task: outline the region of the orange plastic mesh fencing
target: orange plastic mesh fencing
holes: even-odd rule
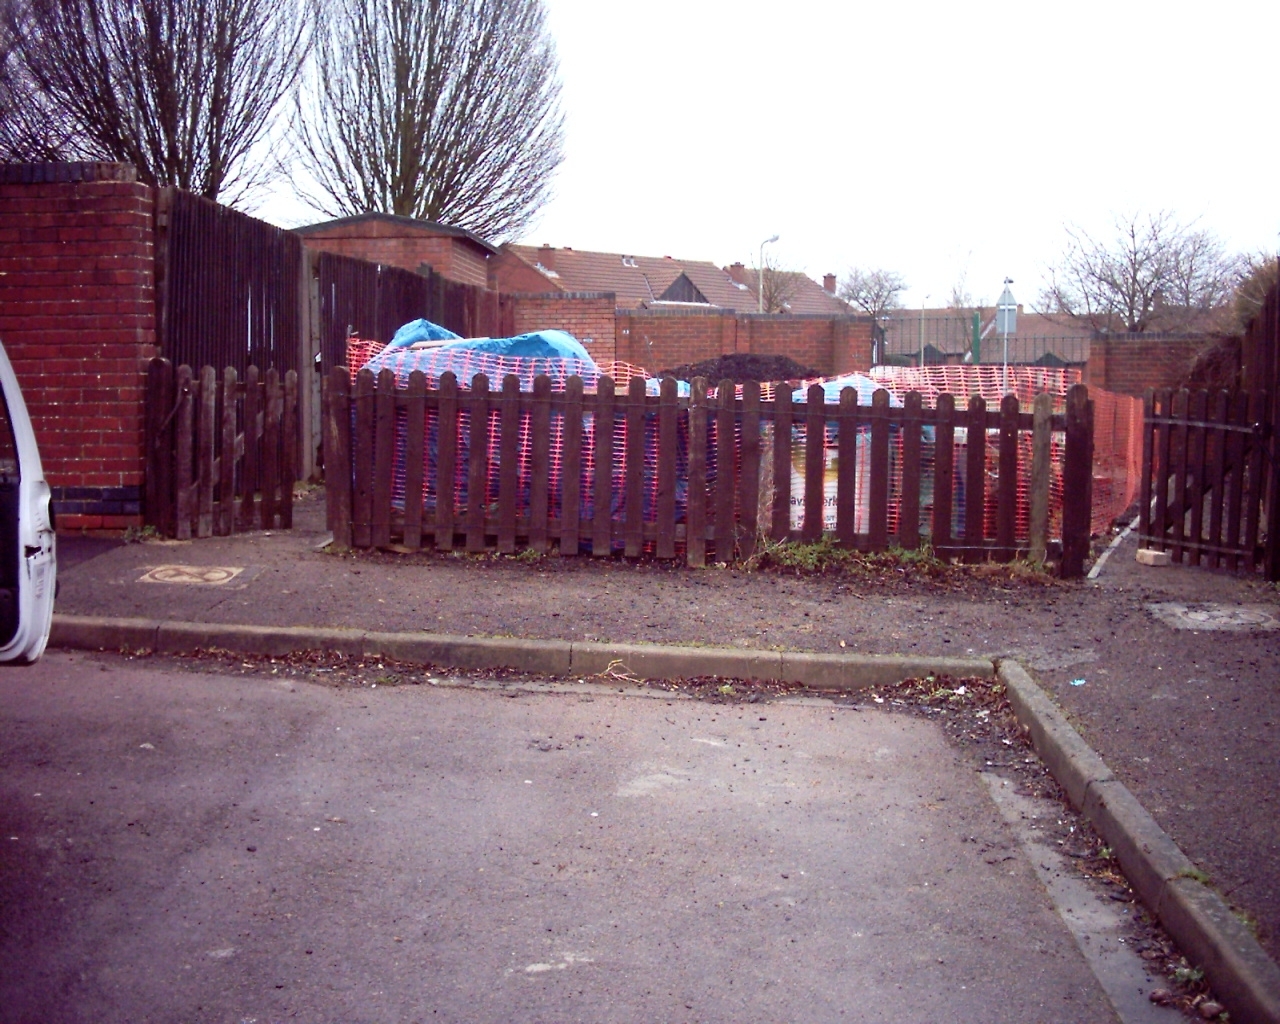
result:
[[[1141,400],[1090,387],[1089,394],[1094,406],[1094,438],[1091,522],[1092,533],[1102,533],[1134,503],[1140,486],[1142,409]],[[963,408],[974,393],[982,396],[989,408],[998,406],[1004,392],[1005,372],[1001,366],[946,365],[919,367],[876,367],[870,374],[896,395],[919,390],[927,407],[936,407],[937,396],[945,392],[955,396],[957,409]],[[1079,369],[1073,368],[1009,366],[1008,389],[1017,396],[1021,408],[1027,412],[1040,392],[1054,396],[1054,413],[1064,412],[1067,390],[1082,379]],[[1050,536],[1061,535],[1062,467],[1065,451],[1062,434],[1054,434],[1051,441]],[[1027,491],[1031,452],[1031,435],[1019,434],[1018,537],[1026,536],[1029,507]],[[993,530],[997,450],[990,442],[987,451],[988,479],[987,528]],[[957,447],[956,465],[960,465],[961,449]]]

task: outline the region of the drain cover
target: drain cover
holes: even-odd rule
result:
[[[168,583],[203,585],[221,585],[229,582],[243,572],[243,567],[188,566],[180,565],[162,565],[149,569],[138,582]]]
[[[1214,603],[1191,603],[1163,602],[1147,604],[1147,608],[1157,619],[1174,628],[1183,630],[1245,632],[1275,630],[1280,628],[1275,611],[1262,606],[1250,605],[1229,605]]]

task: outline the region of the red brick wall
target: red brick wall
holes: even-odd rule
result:
[[[146,367],[155,350],[152,196],[150,188],[128,180],[52,181],[21,184],[22,165],[0,166],[0,335],[21,384],[33,422],[46,476],[54,491],[59,530],[120,528],[141,523],[139,499],[143,476],[143,402]],[[111,165],[35,165],[26,177],[132,177],[132,169]]]
[[[1090,340],[1089,359],[1084,369],[1083,380],[1086,385],[1126,395],[1141,396],[1147,388],[1173,387],[1181,383],[1199,353],[1214,343],[1210,338],[1177,339],[1146,338],[1140,335]]]
[[[514,295],[509,298],[514,305],[514,330],[517,335],[539,330],[556,329],[567,331],[579,340],[595,360],[605,362],[626,358],[615,354],[615,310],[616,298],[613,293],[551,293],[535,295]]]
[[[308,248],[403,268],[416,272],[424,262],[446,279],[480,287],[488,287],[488,269],[486,257],[469,242],[452,236],[417,234],[398,224],[375,221],[363,221],[305,233],[300,236]]]
[[[871,320],[859,317],[779,316],[665,311],[619,311],[617,318],[617,358],[655,372],[688,363],[695,363],[733,352],[785,355],[825,376],[867,369],[870,363]]]
[[[504,249],[489,259],[489,287],[507,294],[527,293],[532,294],[543,294],[557,288],[555,281],[540,272],[510,251]]]

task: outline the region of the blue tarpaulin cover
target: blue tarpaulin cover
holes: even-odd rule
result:
[[[493,339],[460,339],[441,346],[442,351],[463,349],[495,355],[531,358],[554,358],[575,359],[590,363],[594,362],[585,348],[569,333],[559,330],[543,330],[509,338]]]
[[[424,319],[418,319],[405,324],[397,330],[388,347],[393,348],[405,348],[422,341],[450,341],[460,339],[459,335],[441,326]]]

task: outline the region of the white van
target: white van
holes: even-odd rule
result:
[[[0,387],[3,393],[0,405],[0,662],[31,664],[43,654],[50,632],[56,585],[56,547],[51,508],[51,493],[43,473],[35,436],[15,373],[4,350],[0,344]]]

